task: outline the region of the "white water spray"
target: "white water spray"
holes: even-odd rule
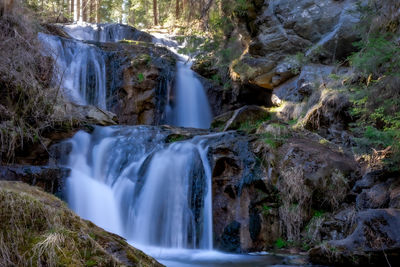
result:
[[[67,166],[72,170],[67,182],[67,198],[71,208],[81,216],[94,222],[103,228],[123,236],[136,245],[143,246],[156,246],[161,248],[198,249],[212,249],[211,171],[207,157],[207,149],[205,142],[208,137],[196,137],[189,141],[177,142],[167,145],[163,141],[166,135],[144,127],[120,128],[99,128],[91,135],[81,131],[71,139],[72,150],[68,158]],[[151,140],[147,135],[152,135]]]

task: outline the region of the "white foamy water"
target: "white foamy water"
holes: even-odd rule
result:
[[[135,243],[145,246],[156,246],[164,248],[191,248],[212,249],[211,173],[203,138],[195,138],[189,141],[177,142],[167,145],[161,140],[166,137],[159,133],[151,140],[147,140],[147,131],[139,127],[127,128],[107,128],[98,128],[93,135],[80,131],[69,142],[73,146],[66,165],[72,170],[70,176],[67,180],[67,196],[70,207],[82,217],[91,221],[108,230],[121,235]]]

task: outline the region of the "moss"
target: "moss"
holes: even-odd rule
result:
[[[160,266],[155,261],[140,251],[133,248],[126,243],[124,239],[116,235],[109,233],[89,222],[81,219],[68,209],[64,203],[54,196],[46,193],[37,188],[21,183],[0,181],[0,240],[4,241],[0,243],[0,266],[104,266],[135,266],[139,260],[143,266]],[[134,255],[135,261],[129,259],[119,255],[113,255],[108,251],[126,251],[126,255]]]
[[[177,134],[172,134],[168,136],[166,140],[167,143],[172,143],[185,140],[189,138],[188,137],[183,135]]]
[[[280,249],[284,248],[288,246],[288,244],[284,239],[280,238],[278,238],[275,243],[275,247],[279,249]]]

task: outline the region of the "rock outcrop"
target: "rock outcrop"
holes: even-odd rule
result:
[[[108,87],[111,88],[107,101],[110,109],[117,115],[120,124],[125,124],[134,125],[138,124],[151,125],[158,125],[165,122],[166,116],[165,109],[168,103],[168,93],[171,92],[175,76],[175,56],[165,48],[156,46],[151,43],[134,42],[98,44],[100,47],[109,53],[110,57],[107,64],[111,70],[107,74]]]
[[[44,190],[49,193],[56,194],[60,194],[63,188],[64,184],[64,180],[69,174],[69,170],[65,168],[56,167],[40,166],[18,165],[12,165],[10,166],[0,166],[0,180],[11,181],[20,181],[29,184],[29,185],[41,187]]]
[[[295,75],[301,65],[304,57],[308,58],[317,62],[329,63],[346,58],[355,50],[352,43],[360,38],[353,28],[359,20],[359,15],[355,10],[355,0],[335,1],[330,0],[312,1],[307,0],[294,2],[287,0],[266,1],[253,18],[249,17],[244,21],[248,25],[250,40],[248,51],[233,68],[242,82],[250,82],[263,88],[272,89],[283,83]]]
[[[339,265],[375,266],[385,262],[393,266],[400,264],[400,210],[396,209],[369,209],[367,210],[358,212],[355,218],[356,226],[355,230],[349,236],[344,239],[331,241],[324,245],[319,246],[310,250],[309,254],[312,261],[316,263]]]

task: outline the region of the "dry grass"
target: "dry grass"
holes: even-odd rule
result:
[[[304,175],[302,167],[290,168],[281,171],[281,177],[278,183],[278,188],[281,193],[282,205],[279,209],[282,230],[286,233],[288,240],[295,241],[299,241],[301,231],[303,228],[305,223],[310,216],[311,210],[311,205],[312,193],[304,183]]]
[[[64,203],[55,197],[40,190],[22,183],[0,181],[0,266],[138,266],[160,266],[156,262],[139,251],[131,247],[121,238],[115,235],[108,233],[89,222],[82,220],[66,207]]]
[[[287,239],[298,243],[301,239],[301,234],[304,228],[313,216],[313,204],[317,203],[322,207],[328,207],[332,210],[337,210],[348,192],[348,183],[343,174],[337,170],[333,170],[325,177],[318,178],[318,184],[311,186],[308,183],[304,173],[303,166],[281,168],[281,176],[277,185],[279,192],[280,190],[282,204],[279,208],[279,212],[282,230],[286,235]],[[323,218],[314,218],[313,229],[307,229],[311,232],[306,233],[310,240],[318,240],[318,234],[323,222]]]
[[[37,37],[37,33],[41,26],[30,15],[30,11],[20,7],[15,7],[11,10],[0,14],[0,111],[2,111],[0,117],[0,162],[13,162],[16,151],[23,149],[26,144],[43,143],[42,134],[44,130],[52,127],[58,120],[56,116],[53,116],[53,106],[58,101],[62,101],[58,94],[57,88],[52,87],[51,84],[53,73],[53,62],[51,58],[43,56],[41,45]]]

